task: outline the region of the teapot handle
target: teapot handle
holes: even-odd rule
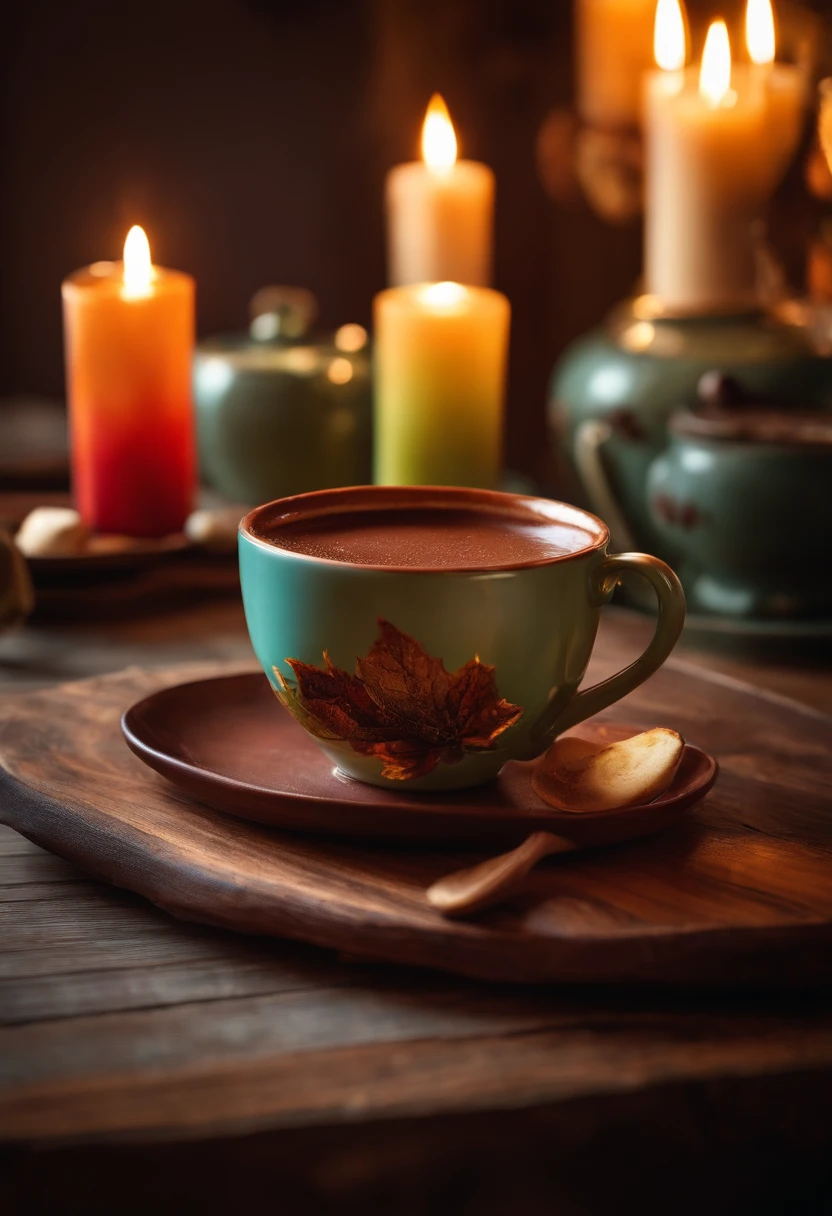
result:
[[[576,430],[573,443],[573,458],[581,481],[588,496],[591,509],[608,524],[611,535],[611,543],[615,549],[628,552],[634,551],[637,547],[618,501],[612,488],[603,460],[603,448],[612,435],[612,428],[606,420],[594,419],[581,423]]]

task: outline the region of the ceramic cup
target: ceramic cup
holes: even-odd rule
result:
[[[342,773],[364,782],[406,790],[443,790],[476,785],[493,778],[508,759],[530,759],[542,752],[556,735],[619,700],[650,676],[671,652],[684,622],[684,594],[670,567],[645,553],[607,554],[608,529],[596,516],[559,502],[479,489],[372,486],[311,492],[258,507],[241,520],[239,535],[240,573],[248,629],[257,656],[277,696],[311,734]],[[487,519],[557,528],[567,540],[565,553],[496,565],[396,564],[408,540],[409,520],[428,510],[439,546],[459,511],[480,513]],[[600,613],[624,570],[641,574],[654,589],[659,607],[655,635],[644,653],[626,669],[589,689],[578,691],[594,644]],[[331,515],[352,516],[374,511],[390,536],[379,564],[362,564],[283,548],[269,541],[285,527],[332,525]]]

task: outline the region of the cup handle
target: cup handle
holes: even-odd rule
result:
[[[607,556],[600,573],[599,588],[603,603],[608,600],[619,580],[621,570],[632,570],[646,579],[655,591],[658,602],[658,616],[653,637],[642,655],[621,671],[588,689],[576,692],[560,711],[555,701],[552,706],[554,713],[548,724],[542,719],[533,734],[543,742],[543,736],[555,737],[618,701],[645,681],[662,665],[673,649],[683,628],[685,617],[685,600],[683,588],[678,578],[668,565],[659,559],[643,553],[623,553]]]

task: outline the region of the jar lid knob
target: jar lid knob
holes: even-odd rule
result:
[[[313,293],[304,288],[278,285],[263,287],[255,293],[249,304],[250,322],[249,331],[253,341],[266,342],[277,339],[296,340],[306,335],[318,316],[318,303]]]

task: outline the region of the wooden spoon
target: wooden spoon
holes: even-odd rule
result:
[[[427,891],[428,901],[445,916],[453,916],[477,912],[504,900],[514,892],[522,880],[539,860],[551,854],[574,851],[580,847],[572,841],[544,831],[534,833],[515,849],[491,858],[470,868],[457,871],[435,882]]]
[[[454,872],[436,881],[426,892],[429,903],[445,916],[459,916],[474,913],[497,904],[514,894],[523,879],[541,858],[557,853],[565,853],[635,839],[655,832],[677,821],[681,814],[703,798],[716,780],[718,767],[714,758],[690,745],[686,745],[682,760],[671,787],[652,802],[606,811],[579,813],[562,812],[557,816],[564,835],[546,831],[535,832],[516,848],[468,868]]]

